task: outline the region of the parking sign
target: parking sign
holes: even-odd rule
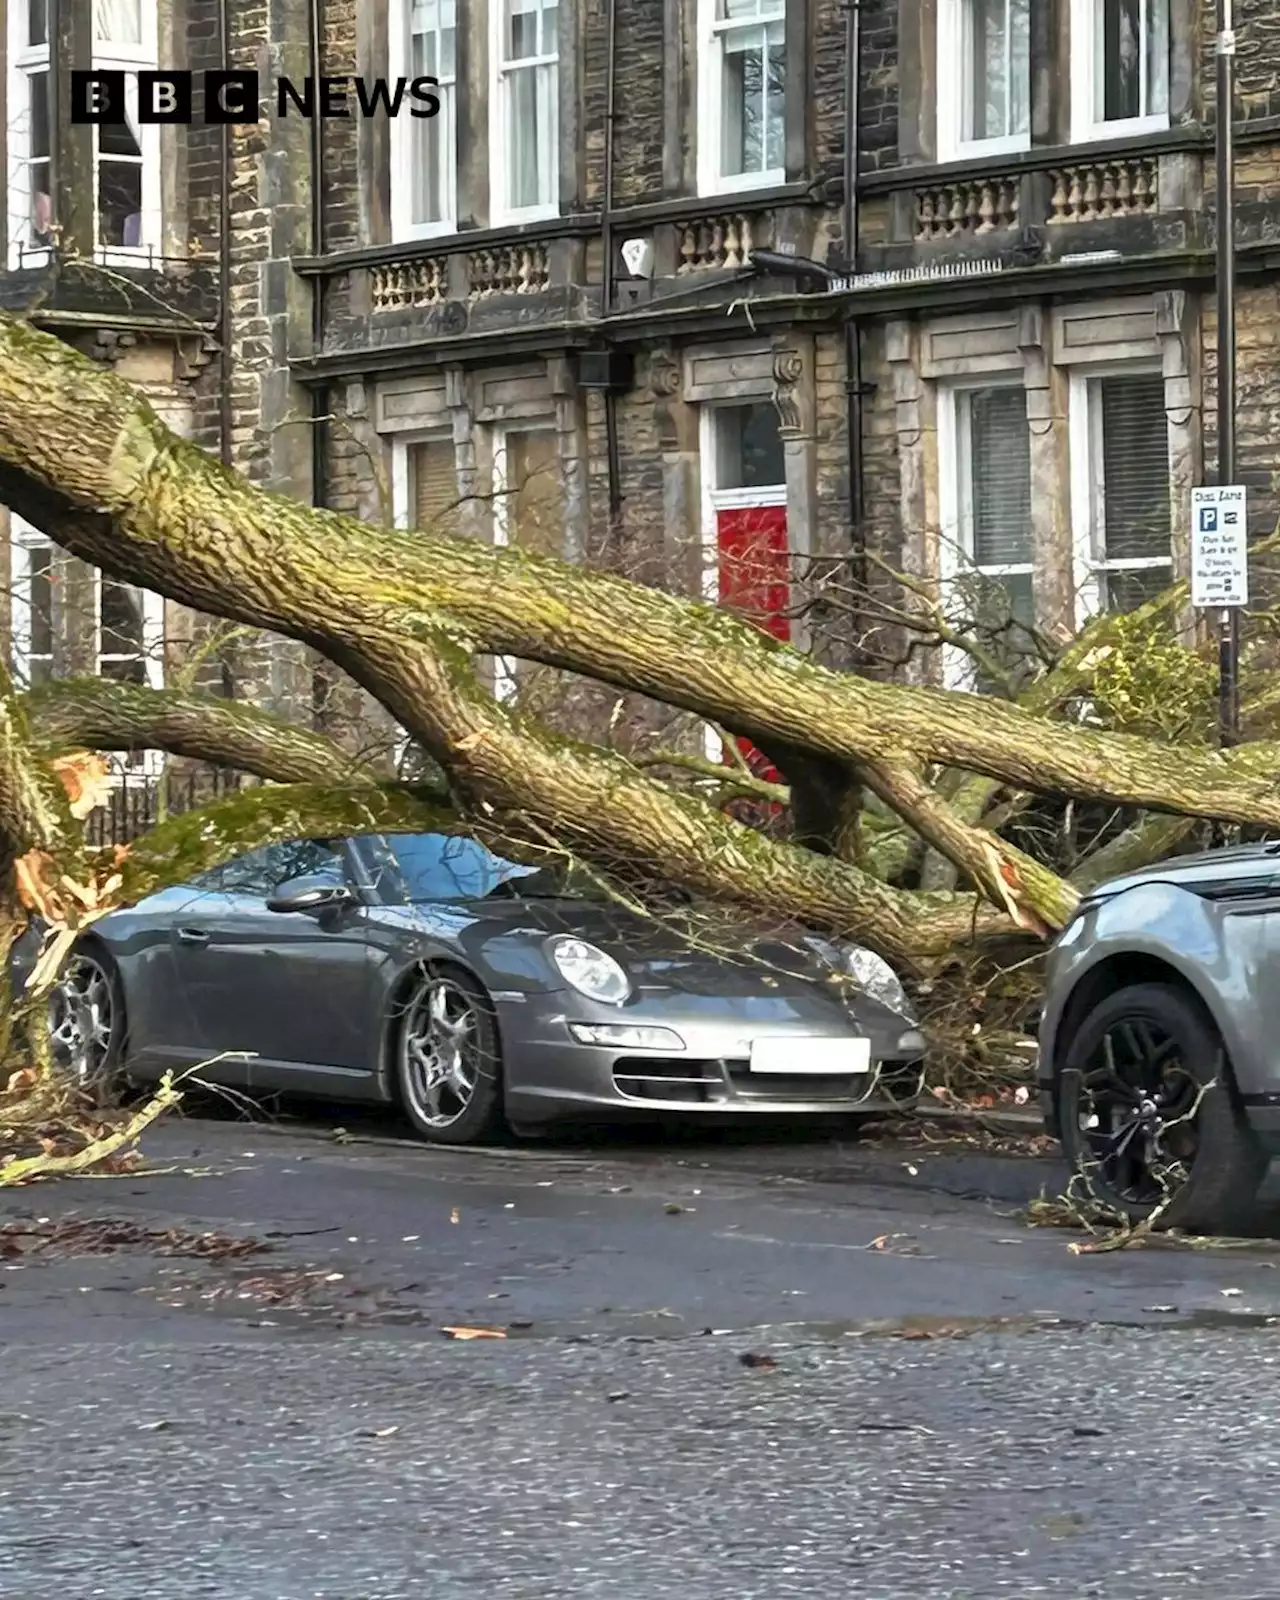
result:
[[[1244,486],[1194,487],[1192,494],[1191,583],[1192,606],[1217,609],[1247,606],[1248,588],[1246,490]]]

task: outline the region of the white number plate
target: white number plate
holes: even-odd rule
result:
[[[755,1073],[781,1075],[855,1075],[868,1073],[870,1069],[870,1041],[866,1038],[831,1038],[795,1036],[754,1038],[751,1043],[750,1070]]]

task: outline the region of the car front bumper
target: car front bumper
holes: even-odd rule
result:
[[[714,1115],[836,1115],[909,1106],[918,1094],[919,1069],[927,1048],[923,1035],[897,1017],[891,1029],[860,1031],[825,1003],[817,1015],[755,1023],[736,1017],[681,1022],[664,1007],[621,1014],[601,1008],[537,1004],[510,1004],[495,996],[503,1038],[507,1111],[516,1123],[535,1123],[593,1115],[624,1116],[629,1113]],[[871,1069],[860,1074],[763,1074],[750,1071],[750,1039],[754,1036],[869,1038],[871,1047]],[[685,1050],[639,1049],[580,1043],[569,1030],[572,1022],[666,1028],[680,1035]]]

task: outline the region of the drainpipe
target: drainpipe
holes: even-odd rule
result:
[[[330,399],[328,387],[322,384],[312,389],[312,497],[315,508],[324,507],[327,501],[327,471],[329,428],[325,418],[329,415]],[[324,218],[325,167],[323,141],[323,120],[317,115],[310,123],[311,191],[311,252],[317,258],[323,256],[326,248]],[[309,71],[313,82],[318,82],[321,75],[321,50],[323,35],[322,0],[311,0],[308,29]],[[312,353],[318,356],[323,345],[326,277],[318,273],[313,280],[312,309]]]
[[[860,0],[848,0],[846,7],[846,50],[843,212],[843,235],[849,274],[856,275],[859,246],[858,189],[860,160],[859,133]],[[850,314],[845,320],[848,459],[851,534],[858,582],[865,583],[865,548],[862,431],[863,393],[859,321]]]
[[[611,310],[614,282],[614,239],[613,222],[616,101],[616,0],[607,0],[606,113],[601,233],[602,262],[601,277],[601,316],[607,319]],[[609,505],[611,531],[616,527],[622,508],[620,453],[616,395],[611,385],[604,390]]]
[[[232,367],[232,321],[231,280],[232,270],[231,205],[233,166],[232,128],[224,123],[221,128],[221,176],[218,207],[220,296],[219,313],[219,438],[221,459],[224,465],[231,466],[233,450]],[[218,0],[218,22],[220,55],[223,71],[231,71],[231,45],[229,0]]]

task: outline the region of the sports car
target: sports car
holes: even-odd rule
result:
[[[653,913],[625,904],[580,869],[532,867],[504,860],[475,839],[437,834],[299,840],[258,850],[97,921],[79,943],[51,1002],[50,1025],[56,1057],[83,1081],[122,1075],[144,1081],[195,1068],[205,1080],[246,1090],[398,1104],[422,1138],[449,1144],[484,1142],[507,1128],[529,1134],[562,1120],[609,1122],[638,1114],[717,1117],[867,1114],[911,1097],[926,1044],[899,978],[882,959],[860,947],[727,923],[724,912]],[[15,978],[22,983],[36,960],[36,939],[17,950]]]

